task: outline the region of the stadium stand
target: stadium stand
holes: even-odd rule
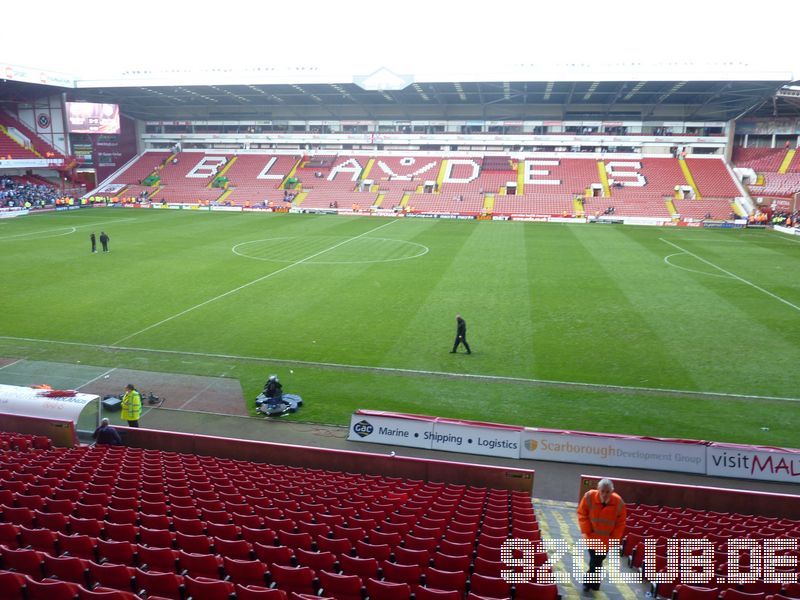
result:
[[[198,203],[221,202],[237,205],[264,206],[290,199],[294,205],[309,209],[367,210],[376,208],[406,212],[551,216],[596,215],[613,206],[614,215],[665,218],[673,216],[667,201],[675,199],[677,187],[690,189],[680,161],[675,158],[610,159],[580,158],[530,158],[514,163],[507,157],[494,156],[465,158],[383,155],[373,157],[346,154],[299,158],[295,155],[259,154],[228,155],[206,152],[182,152],[176,165],[167,153],[146,152],[111,182],[129,186],[119,194],[135,197],[148,190],[156,201]],[[741,194],[725,163],[719,159],[689,159],[685,163],[700,196],[716,200],[710,204],[686,205],[677,214],[701,218],[710,212],[715,218],[730,217],[729,203]],[[222,155],[225,159],[226,190],[208,187]],[[154,172],[160,176],[157,189],[138,187],[138,183]],[[282,185],[292,174],[298,186],[290,190]],[[485,159],[491,159],[491,167],[484,167]],[[603,186],[601,173],[605,173],[607,181]]]
[[[169,152],[148,151],[141,154],[119,174],[106,183],[110,184],[125,185],[140,185],[149,176],[158,170],[170,156]]]
[[[397,584],[410,590],[437,589],[462,595],[469,588],[498,590],[494,568],[500,545],[508,536],[540,538],[535,513],[528,493],[267,464],[182,453],[121,447],[53,447],[45,437],[0,432],[0,567],[13,596],[17,580],[5,573],[20,573],[28,592],[38,584],[47,586],[48,599],[63,593],[69,599],[95,586],[124,593],[140,592],[178,600],[187,597],[202,599],[249,598],[250,593],[269,585],[288,594],[320,594],[340,600],[354,600],[372,584],[375,599]],[[452,564],[479,565],[472,576],[466,568],[456,575],[440,568]],[[182,533],[189,518],[199,523],[192,533]],[[91,534],[79,520],[96,524]],[[60,516],[56,530],[51,529],[54,515]],[[451,540],[466,538],[461,549]],[[437,587],[425,583],[426,572]],[[56,587],[55,578],[67,587]]]
[[[297,163],[299,157],[284,155],[271,156],[267,155],[237,155],[235,160],[225,175],[230,180],[229,189],[231,193],[225,198],[232,203],[240,205],[248,204],[254,205],[271,201],[276,202],[283,200],[284,194],[280,187]]]
[[[704,198],[700,200],[674,200],[673,203],[678,213],[682,219],[703,220],[703,219],[722,220],[729,219],[733,210],[729,199],[716,199]]]
[[[630,565],[645,572],[643,568],[645,557],[645,538],[655,538],[655,560],[656,572],[666,572],[667,540],[675,539],[704,538],[712,542],[715,548],[715,572],[724,577],[728,564],[728,539],[800,538],[800,521],[779,518],[700,510],[683,507],[672,507],[641,504],[630,504],[628,508],[628,524],[622,552],[627,558]],[[713,592],[705,592],[707,596],[715,600],[722,591],[733,590],[723,597],[736,597],[738,592],[758,595],[743,597],[753,599],[787,590],[782,583],[768,584],[759,582],[742,584],[730,583],[714,585]],[[664,598],[682,597],[681,585],[659,583],[653,585],[654,595]],[[800,556],[797,551],[783,553],[789,556]],[[745,554],[741,564],[746,565],[749,554]],[[794,569],[787,572],[800,573],[795,563]]]
[[[28,128],[22,122],[3,111],[0,111],[0,126],[2,126],[0,138],[0,156],[5,156],[6,154],[3,150],[8,140],[15,146],[10,148],[15,151],[12,154],[13,158],[43,158],[64,159],[63,155],[47,142]],[[31,142],[31,147],[27,149],[21,146],[6,133],[9,128],[15,128]]]
[[[210,187],[211,183],[233,156],[222,153],[206,153],[189,151],[178,154],[172,160],[168,160],[159,173],[160,177],[159,190],[151,195],[158,201],[164,201],[176,203],[207,203],[217,201],[224,193],[223,189]]]
[[[699,159],[687,158],[686,163],[702,197],[734,198],[741,195],[724,162],[716,158],[706,159],[708,158]]]
[[[17,141],[12,138],[4,131],[0,131],[0,157],[7,159],[33,159],[40,158],[33,151],[20,145]]]
[[[732,161],[736,166],[750,168],[760,173],[769,172],[777,173],[780,167],[786,153],[784,149],[768,148],[746,148],[738,146],[733,149]]]

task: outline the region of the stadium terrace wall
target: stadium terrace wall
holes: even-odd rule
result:
[[[352,451],[325,449],[301,446],[136,428],[118,427],[126,446],[179,452],[299,467],[379,475],[517,491],[533,492],[534,470],[490,466],[439,460],[383,455]]]
[[[724,512],[734,512],[742,514],[752,514],[793,519],[800,519],[800,503],[797,496],[762,492],[716,488],[613,478],[615,491],[628,503],[638,503],[661,506],[678,507]],[[601,476],[580,475],[578,500],[590,489],[594,489]]]
[[[2,414],[2,430],[19,433],[46,436],[51,440],[54,446],[67,448],[76,445],[78,439],[73,421],[20,415]]]

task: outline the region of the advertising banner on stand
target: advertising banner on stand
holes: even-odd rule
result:
[[[800,450],[793,449],[716,443],[712,443],[707,446],[707,475],[782,482],[800,483]]]
[[[426,417],[388,413],[382,413],[378,411],[357,411],[351,417],[351,423],[347,440],[430,449],[435,419]]]
[[[706,473],[706,442],[663,438],[651,438],[582,432],[526,428],[522,434],[521,458],[539,460],[637,468],[694,473]]]

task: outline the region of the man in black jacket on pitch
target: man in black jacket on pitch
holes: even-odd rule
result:
[[[456,353],[459,344],[463,344],[466,349],[466,354],[471,354],[471,350],[466,338],[466,323],[464,319],[460,315],[456,315],[457,327],[457,332],[453,347],[450,353]]]

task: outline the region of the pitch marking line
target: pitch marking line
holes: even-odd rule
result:
[[[382,241],[394,242],[416,246],[424,249],[421,253],[406,257],[369,260],[337,261],[314,261],[314,264],[330,265],[353,264],[371,264],[402,261],[415,259],[423,256],[430,251],[429,247],[419,243],[402,240],[396,240],[389,238],[376,238],[364,238]],[[244,258],[269,262],[288,263],[293,262],[290,260],[281,260],[280,258],[268,257],[260,257],[247,254],[239,251],[240,247],[264,241],[287,240],[291,240],[298,239],[298,236],[279,237],[267,238],[239,243],[232,247],[232,252],[236,255]]]
[[[297,365],[318,368],[347,371],[373,372],[399,375],[435,377],[473,381],[480,381],[561,387],[572,387],[603,392],[642,393],[676,395],[688,397],[700,397],[734,399],[800,402],[800,398],[741,394],[661,388],[552,380],[496,375],[462,373],[347,364],[235,355],[216,353],[205,353],[186,351],[97,344],[0,335],[0,340],[20,341],[118,351],[172,355],[278,364],[293,366]]]
[[[19,359],[17,360],[1,367],[0,366],[0,370],[5,369],[12,366],[17,364],[23,361],[25,359]]]
[[[676,264],[670,261],[672,257],[684,255],[683,251],[669,255],[664,258],[664,262],[672,267],[699,274],[709,276],[717,277],[725,279],[729,279],[731,278],[723,274],[714,273],[710,272],[704,272],[699,270],[693,269]]]
[[[0,241],[12,241],[22,239],[45,239],[53,237],[59,237],[76,233],[77,229],[92,227],[108,223],[118,223],[141,220],[138,218],[128,218],[124,219],[118,219],[65,227],[53,228],[31,232],[4,236],[0,237]],[[43,234],[43,237],[35,238],[30,236]],[[58,232],[60,231],[64,233],[54,233],[50,236],[51,232]]]
[[[109,375],[116,370],[116,367],[108,370],[95,377],[81,385],[76,388],[75,387],[76,391],[81,389],[102,378]]]
[[[204,306],[242,290],[255,284],[270,278],[296,266],[307,262],[327,252],[329,252],[345,244],[366,236],[378,230],[397,222],[397,218],[361,234],[347,239],[332,246],[315,253],[270,273],[214,297],[182,311],[153,324],[138,331],[123,337],[113,343],[112,346],[116,346],[121,343],[177,318]]]
[[[721,267],[701,257],[696,254],[677,245],[663,238],[658,238],[662,241],[687,254],[727,275],[732,278],[737,280],[783,303],[800,312],[800,307],[769,291]]]

